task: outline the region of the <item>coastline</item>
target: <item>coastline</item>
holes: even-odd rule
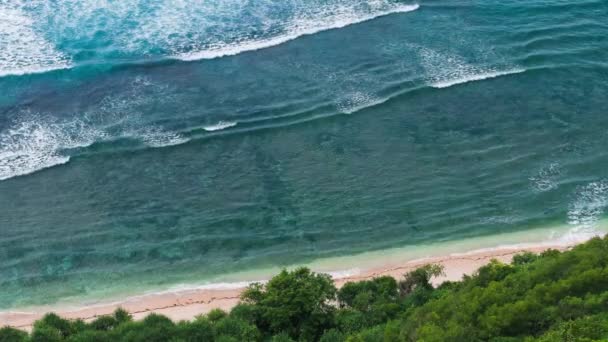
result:
[[[332,274],[338,288],[348,281],[359,281],[379,276],[388,275],[398,278],[408,271],[429,263],[442,264],[445,268],[445,276],[434,279],[433,283],[437,285],[444,281],[456,281],[461,279],[463,275],[469,275],[493,259],[509,263],[514,255],[527,251],[538,253],[548,249],[566,250],[593,237],[604,234],[597,231],[574,234],[570,225],[565,232],[558,228],[533,230],[521,232],[500,234],[484,237],[365,253],[358,255],[325,259],[306,265],[315,271]],[[122,307],[131,313],[135,319],[140,319],[151,313],[162,314],[174,320],[188,320],[217,308],[225,310],[229,310],[238,303],[240,294],[253,280],[201,285],[183,285],[163,291],[148,293],[119,300],[74,307],[44,306],[17,311],[16,310],[0,312],[0,326],[6,325],[30,331],[34,322],[48,312],[54,312],[66,318],[92,320],[99,316],[110,314],[118,307]],[[258,280],[267,279],[278,272],[278,268],[264,271],[264,277]]]

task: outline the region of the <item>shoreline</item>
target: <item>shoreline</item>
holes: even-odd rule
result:
[[[175,321],[188,320],[217,308],[228,311],[238,303],[240,294],[251,281],[199,286],[195,288],[170,290],[139,295],[112,302],[100,303],[88,306],[65,308],[54,306],[46,306],[29,309],[29,311],[10,311],[0,312],[0,326],[9,326],[30,331],[34,322],[42,317],[45,313],[54,312],[65,318],[91,320],[111,313],[120,306],[131,313],[136,320],[141,319],[151,313],[156,313],[164,315]],[[338,288],[347,282],[364,280],[386,275],[392,276],[398,279],[406,272],[429,263],[436,263],[445,266],[445,275],[432,280],[435,286],[444,281],[458,281],[465,275],[470,275],[493,258],[503,262],[510,262],[513,256],[526,251],[538,253],[548,249],[567,250],[580,243],[587,241],[590,237],[573,241],[550,241],[531,243],[520,245],[506,245],[489,248],[485,247],[463,251],[453,251],[428,257],[414,258],[398,260],[395,253],[401,250],[377,252],[370,253],[384,255],[382,262],[378,263],[379,259],[375,260],[375,264],[363,255],[357,257],[361,263],[353,265],[357,268],[339,272],[329,272],[319,265],[303,265],[311,268],[316,272],[331,273]],[[352,262],[355,256],[343,258]]]

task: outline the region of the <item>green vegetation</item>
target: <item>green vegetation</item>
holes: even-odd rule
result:
[[[434,289],[430,284],[431,278],[444,272],[440,266],[428,265],[408,273],[400,281],[387,276],[348,284],[337,290],[329,276],[312,272],[305,268],[281,272],[266,284],[252,284],[242,295],[242,301],[229,313],[215,310],[190,322],[173,322],[164,316],[153,314],[141,321],[133,321],[125,311],[119,309],[111,316],[101,317],[92,322],[69,321],[50,313],[35,324],[31,335],[9,328],[0,329],[0,342],[17,341],[134,341],[216,341],[220,342],[253,341],[287,342],[291,341],[356,342],[379,341],[492,341],[496,342],[569,341],[608,341],[608,238],[596,238],[565,253],[550,250],[538,255],[527,253],[516,256],[511,265],[494,261],[478,270],[476,274],[458,282],[446,282]]]

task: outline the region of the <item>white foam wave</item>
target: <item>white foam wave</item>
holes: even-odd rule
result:
[[[221,130],[232,127],[236,126],[238,124],[237,122],[223,121],[219,121],[217,124],[205,126],[202,128],[206,131],[211,131],[209,132]]]
[[[442,52],[420,46],[412,46],[418,53],[420,62],[424,70],[427,83],[432,87],[437,88],[445,88],[460,84],[499,77],[505,75],[521,73],[527,70],[510,65],[497,66],[487,65],[480,61],[475,62],[471,62],[456,54],[449,52]],[[482,51],[478,51],[476,58],[483,58],[484,52]]]
[[[8,129],[0,132],[0,181],[32,173],[47,168],[69,162],[70,157],[65,150],[86,147],[96,142],[116,140],[124,138],[135,139],[152,148],[159,148],[186,143],[190,140],[179,133],[165,128],[151,120],[147,120],[143,114],[148,112],[148,108],[155,105],[156,94],[161,95],[166,94],[166,87],[158,85],[143,77],[136,77],[129,88],[104,98],[99,105],[83,113],[73,113],[71,118],[57,118],[44,114],[32,114],[26,111],[17,113]]]
[[[595,225],[605,210],[608,205],[608,182],[604,181],[600,181],[596,182],[592,182],[583,187],[580,188],[574,200],[569,207],[568,216],[569,224],[579,227],[581,231],[593,229]]]
[[[324,31],[341,28],[391,14],[410,12],[419,8],[418,4],[412,5],[397,5],[385,10],[366,15],[362,15],[350,10],[342,11],[334,9],[335,13],[324,17],[301,19],[296,20],[289,25],[284,34],[268,38],[247,40],[229,44],[217,44],[200,51],[190,52],[178,54],[174,57],[181,60],[190,61],[204,59],[212,59],[239,54],[243,52],[263,49],[279,45],[306,35],[310,35]]]
[[[70,67],[70,61],[65,55],[57,50],[54,45],[45,39],[42,33],[37,30],[34,26],[34,21],[23,11],[15,4],[0,2],[0,77],[12,75],[21,75],[35,73],[40,73],[60,69],[64,69]]]
[[[95,50],[98,58],[139,58],[143,56],[162,56],[186,61],[218,58],[271,47],[305,36],[328,30],[341,28],[391,14],[410,12],[419,8],[418,4],[404,4],[391,0],[314,0],[303,2],[299,0],[244,2],[240,0],[206,1],[185,1],[159,0],[151,4],[148,0],[94,1],[66,0],[58,2],[42,0],[0,1],[0,76],[42,72],[72,67],[69,53],[77,53],[80,46]],[[69,47],[63,53],[56,47],[65,45]]]
[[[557,182],[558,178],[561,174],[561,169],[559,164],[554,162],[540,169],[537,174],[529,178],[532,183],[532,187],[539,192],[544,192],[556,189],[558,186]]]
[[[481,80],[490,79],[506,75],[513,74],[521,73],[525,71],[525,69],[511,69],[513,70],[491,72],[483,73],[475,75],[470,75],[460,78],[452,80],[437,82],[431,85],[432,87],[437,88],[445,88],[450,87],[454,85],[475,81]]]
[[[159,129],[150,129],[138,134],[146,145],[152,147],[156,148],[172,146],[183,144],[189,141],[189,139],[184,137],[178,133],[172,132],[165,132]]]
[[[163,130],[155,127],[115,133],[112,137],[103,126],[98,127],[89,122],[85,122],[77,119],[66,122],[46,122],[41,118],[34,116],[21,122],[0,134],[0,181],[33,173],[40,170],[67,163],[71,158],[67,155],[62,154],[62,150],[86,147],[96,142],[123,137],[132,137],[141,141],[146,145],[153,148],[158,148],[177,145],[190,141],[178,133]]]
[[[24,121],[0,135],[0,180],[4,180],[18,176],[26,175],[46,168],[67,163],[70,158],[60,153],[61,149],[81,147],[92,144],[97,138],[104,135],[77,121],[59,124],[55,123],[46,123],[34,118]]]
[[[347,94],[345,98],[337,104],[337,107],[340,112],[346,114],[351,114],[366,108],[381,104],[387,101],[386,97],[383,99],[371,94],[359,91],[353,93]]]

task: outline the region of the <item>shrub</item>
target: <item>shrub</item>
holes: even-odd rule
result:
[[[259,340],[262,337],[258,329],[255,325],[251,324],[246,321],[230,317],[225,317],[217,322],[215,325],[216,336],[228,336],[236,338],[238,341],[247,342],[251,342]]]
[[[288,333],[283,332],[273,336],[270,341],[273,342],[295,342],[289,335]]]
[[[204,316],[198,318],[191,322],[183,321],[178,323],[176,327],[177,332],[175,336],[179,336],[181,341],[190,342],[197,342],[214,341],[214,331],[212,326],[210,322]]]
[[[444,267],[441,265],[428,264],[409,272],[404,275],[404,279],[399,282],[399,292],[402,297],[406,296],[411,293],[418,288],[428,289],[432,289],[432,284],[431,286],[430,280],[434,277],[440,276],[444,274]]]
[[[220,309],[212,309],[207,315],[208,320],[211,322],[216,322],[226,317],[227,315],[228,314],[224,311]]]
[[[27,341],[28,337],[28,334],[23,331],[8,327],[2,327],[4,328],[0,328],[0,342],[18,342]]]

